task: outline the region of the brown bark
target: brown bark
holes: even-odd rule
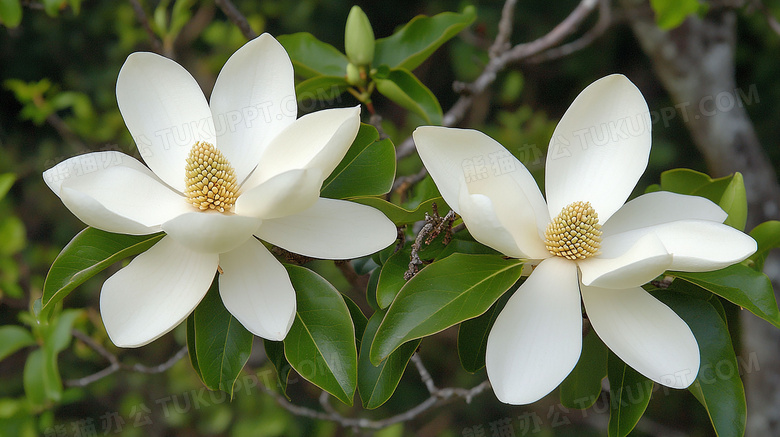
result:
[[[680,27],[666,32],[656,26],[653,15],[646,1],[634,0],[623,0],[630,24],[643,49],[651,60],[658,77],[675,102],[676,109],[682,112],[687,127],[697,148],[705,158],[710,172],[717,177],[739,171],[743,174],[748,198],[748,229],[766,220],[777,219],[780,214],[780,189],[775,171],[761,145],[745,109],[745,105],[760,103],[760,92],[754,85],[738,86],[735,79],[736,14],[734,10],[714,5],[704,17],[689,17]],[[743,339],[742,360],[749,363],[755,357],[754,364],[745,375],[748,410],[747,436],[780,435],[780,331],[744,310],[742,319]]]

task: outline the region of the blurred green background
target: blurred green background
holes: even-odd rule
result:
[[[138,156],[117,108],[114,87],[119,68],[130,53],[153,48],[129,1],[42,2],[25,1],[19,27],[0,26],[0,174],[14,173],[16,181],[0,204],[0,325],[21,324],[20,317],[40,294],[48,267],[65,244],[84,227],[42,182],[41,173],[65,158],[89,151],[116,149]],[[43,408],[31,407],[25,400],[22,373],[28,351],[19,351],[0,362],[0,435],[90,436],[95,435],[150,436],[226,435],[233,436],[316,436],[373,435],[290,414],[254,385],[255,380],[241,377],[233,401],[204,389],[185,358],[161,375],[122,370],[85,387],[67,387],[59,403]],[[575,96],[591,81],[615,72],[626,74],[642,91],[656,116],[650,165],[638,189],[657,181],[662,170],[680,167],[708,171],[680,113],[667,111],[675,105],[657,78],[652,64],[619,13],[608,30],[587,48],[558,60],[516,65],[502,72],[488,92],[477,98],[463,126],[476,127],[494,137],[522,159],[538,177],[543,169],[543,156],[554,126]],[[533,405],[519,407],[500,404],[489,390],[468,403],[458,400],[430,411],[406,423],[377,432],[376,436],[603,436],[608,415],[603,400],[587,411],[565,410],[553,394]],[[183,11],[170,20],[174,2],[142,2],[142,6],[166,50],[196,77],[207,96],[225,59],[247,40],[213,1],[176,2]],[[736,79],[742,93],[756,96],[745,107],[775,168],[780,162],[776,128],[780,122],[780,57],[780,37],[770,29],[763,14],[746,6],[737,9]],[[452,90],[453,81],[474,81],[488,59],[484,46],[494,39],[503,1],[477,1],[477,22],[414,71],[440,100],[445,112],[459,97]],[[255,32],[277,35],[306,31],[342,50],[344,23],[352,3],[344,0],[262,1],[236,0],[235,5],[248,18]],[[705,411],[687,391],[659,390],[634,435],[714,436]],[[484,369],[472,376],[461,369],[455,350],[456,331],[451,329],[422,342],[420,353],[439,387],[472,387],[485,379]],[[449,0],[425,2],[403,0],[391,2],[358,2],[370,19],[377,37],[387,36],[416,15],[461,10],[468,2]],[[525,1],[518,5],[512,41],[516,43],[539,38],[561,21],[578,2]],[[429,395],[413,367],[409,367],[393,399],[373,412],[334,404],[343,415],[379,419],[395,415],[425,400]],[[76,320],[74,326],[99,342],[109,345],[96,308],[100,285],[118,266],[87,282],[64,301],[67,308],[88,308]],[[79,339],[58,356],[63,381],[81,378],[107,367],[108,362]],[[124,363],[160,364],[175,354],[185,342],[183,327],[141,349],[111,350]],[[379,96],[374,103],[394,144],[400,144],[421,121]],[[305,382],[291,380],[289,390],[293,402],[319,409],[319,390]],[[246,374],[274,379],[260,343],[256,343]],[[419,160],[412,156],[399,163],[399,174],[413,174],[419,169]],[[338,286],[349,287],[331,263],[319,267]],[[336,106],[355,105],[353,98],[345,93]],[[0,8],[12,2],[0,0]]]

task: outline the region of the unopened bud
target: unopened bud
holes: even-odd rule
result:
[[[347,64],[346,71],[346,80],[349,84],[354,86],[362,83],[362,80],[360,76],[360,72],[358,67],[351,62]]]
[[[368,65],[373,61],[375,44],[374,34],[368,18],[359,6],[353,6],[347,18],[345,32],[345,47],[346,55],[353,64],[360,65]]]

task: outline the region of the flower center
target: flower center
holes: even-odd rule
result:
[[[237,198],[238,189],[236,180],[235,171],[225,156],[211,144],[199,141],[192,148],[186,160],[185,173],[185,181],[186,187],[184,193],[192,205],[204,211],[210,209],[222,212],[229,211],[233,206]]]
[[[576,201],[566,206],[548,225],[545,232],[545,246],[551,254],[572,260],[588,258],[597,254],[601,243],[601,226],[598,222],[598,215],[589,202]]]

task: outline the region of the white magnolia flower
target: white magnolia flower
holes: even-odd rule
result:
[[[296,297],[286,270],[255,237],[301,255],[328,259],[346,259],[370,254],[391,244],[396,238],[396,227],[378,210],[354,203],[318,197],[321,185],[345,155],[360,128],[359,107],[318,111],[298,119],[291,60],[281,45],[267,33],[245,44],[229,58],[216,80],[209,104],[194,78],[177,63],[152,53],[131,53],[117,78],[117,104],[147,166],[127,155],[110,151],[93,153],[72,158],[43,173],[47,184],[73,213],[88,225],[110,232],[141,235],[164,231],[168,235],[105,282],[100,295],[100,311],[110,339],[119,347],[143,346],[172,329],[190,314],[205,295],[218,268],[220,294],[227,309],[252,333],[270,340],[283,340],[292,324],[296,309]]]
[[[499,400],[512,404],[528,404],[542,398],[560,384],[576,365],[582,348],[582,302],[594,331],[617,356],[649,379],[669,387],[684,388],[691,384],[698,373],[700,357],[697,343],[688,326],[672,310],[639,287],[666,271],[713,271],[745,259],[757,249],[754,239],[723,223],[728,215],[708,199],[665,192],[648,193],[624,204],[647,165],[651,139],[648,107],[638,89],[622,75],[612,75],[594,82],[577,97],[556,127],[547,156],[545,180],[547,203],[526,168],[494,140],[477,131],[434,127],[419,127],[413,135],[420,155],[446,202],[460,215],[474,238],[508,256],[541,261],[509,301],[497,319],[488,338],[486,362],[488,376]]]

